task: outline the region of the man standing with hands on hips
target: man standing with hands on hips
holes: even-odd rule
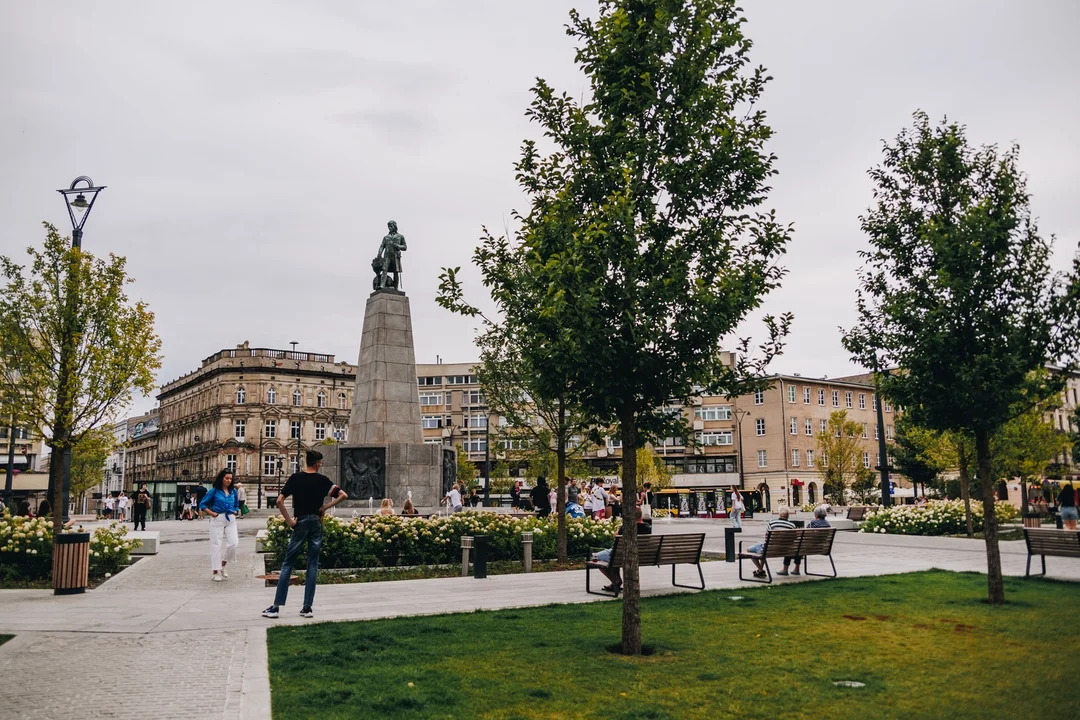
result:
[[[310,449],[306,454],[306,466],[303,472],[295,473],[287,480],[278,496],[276,504],[286,523],[293,531],[282,566],[273,604],[261,613],[264,617],[278,618],[280,606],[285,605],[295,560],[306,539],[308,545],[304,600],[300,615],[307,618],[313,617],[312,603],[314,598],[323,531],[321,518],[325,512],[347,498],[347,494],[319,471],[323,455]],[[290,495],[293,499],[293,513],[291,516],[284,502]],[[328,496],[331,500],[323,504]]]

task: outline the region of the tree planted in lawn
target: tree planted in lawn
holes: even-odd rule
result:
[[[863,427],[861,423],[847,419],[846,410],[839,410],[831,413],[826,425],[826,430],[818,433],[816,445],[818,450],[824,484],[823,493],[830,503],[837,505],[845,505],[847,501],[847,491],[861,480],[865,480],[871,473],[864,466],[862,444],[857,438],[863,433]],[[860,501],[864,501],[869,488],[867,482],[863,482],[860,487]],[[872,485],[872,476],[869,484]]]
[[[1003,425],[1062,390],[1063,375],[1038,372],[1051,361],[1073,362],[1080,339],[1080,255],[1075,260],[1072,275],[1055,274],[1050,267],[1051,242],[1041,237],[1030,210],[1025,178],[1018,168],[1018,149],[1014,146],[1002,153],[995,146],[970,147],[963,126],[946,122],[934,128],[920,111],[912,128],[903,130],[892,144],[885,143],[883,163],[870,171],[876,202],[860,220],[872,248],[859,252],[865,262],[857,304],[860,322],[843,339],[855,359],[874,369],[901,368],[881,377],[883,395],[899,403],[919,426],[973,437],[984,508],[989,602],[1005,602],[994,505],[991,438]]]
[[[721,0],[602,0],[596,21],[572,12],[567,32],[579,43],[575,59],[591,83],[588,97],[581,102],[538,79],[528,116],[543,128],[550,151],[527,141],[516,171],[534,205],[523,219],[518,245],[496,247],[521,273],[485,275],[485,283],[504,296],[518,292],[509,277],[527,278],[525,294],[545,341],[560,343],[559,371],[547,377],[601,427],[616,427],[622,442],[622,479],[625,552],[622,653],[641,653],[640,596],[637,560],[637,450],[651,440],[687,433],[684,419],[662,410],[672,399],[683,401],[704,391],[735,397],[766,386],[765,365],[780,350],[791,316],[763,319],[769,335],[755,358],[749,357],[750,340],[737,341],[738,355],[723,354],[720,346],[784,275],[778,263],[791,234],[764,205],[775,158],[764,149],[772,133],[756,104],[768,79],[764,69],[749,67],[750,40],[743,34],[743,17],[734,3]]]

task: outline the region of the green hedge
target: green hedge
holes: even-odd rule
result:
[[[11,515],[6,511],[0,518],[0,580],[46,580],[51,578],[53,539],[52,518],[29,518]],[[89,572],[91,578],[100,578],[117,572],[130,562],[130,552],[138,546],[139,541],[127,538],[127,528],[118,522],[106,527],[97,528],[91,536],[90,546],[91,552]],[[81,527],[68,530],[73,533],[83,531]]]
[[[950,500],[942,501],[932,500],[924,507],[909,505],[896,506],[872,512],[860,526],[860,532],[937,536],[966,533],[966,523],[963,502],[959,500]],[[1013,519],[1018,516],[1018,511],[1012,504],[1005,501],[998,501],[995,505],[995,514],[999,523]],[[972,500],[971,505],[973,529],[976,533],[982,530],[984,520],[982,503]]]

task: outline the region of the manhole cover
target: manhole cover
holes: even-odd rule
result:
[[[849,680],[844,680],[840,681],[834,681],[833,684],[839,687],[854,688],[858,688],[865,687],[865,683],[857,681]]]
[[[736,601],[744,599],[744,596],[731,596],[727,599],[734,601]]]

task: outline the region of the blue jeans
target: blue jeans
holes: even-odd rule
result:
[[[308,544],[304,599],[304,607],[312,606],[315,591],[323,531],[321,518],[316,515],[308,515],[297,519],[284,559],[276,591],[274,605],[281,606],[286,604],[290,580],[294,567],[294,562],[305,540]]]

